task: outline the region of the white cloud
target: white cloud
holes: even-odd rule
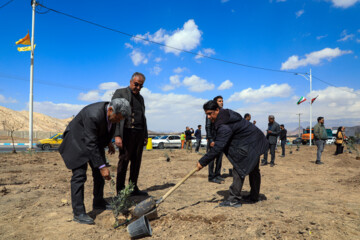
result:
[[[206,48],[204,49],[203,49],[199,51],[198,52],[199,55],[197,55],[196,54],[195,59],[199,59],[204,57],[205,56],[210,56],[215,54],[215,50],[210,48]]]
[[[158,63],[162,61],[162,58],[161,57],[157,57],[157,59],[156,57],[154,61]]]
[[[231,89],[229,88],[233,87],[233,83],[229,80],[225,80],[225,81],[221,83],[221,84],[218,88],[218,90],[222,90]]]
[[[125,47],[128,48],[133,49],[133,46],[129,43],[125,43]]]
[[[64,103],[55,103],[47,101],[45,102],[34,102],[34,112],[36,112],[48,115],[52,117],[64,119],[64,118],[68,118],[74,115],[78,114],[78,113],[85,105],[72,104]]]
[[[259,102],[263,100],[268,98],[279,97],[284,98],[288,97],[292,94],[293,90],[289,85],[285,83],[286,84],[273,84],[269,86],[262,85],[259,89],[253,89],[251,88],[245,89],[240,92],[236,92],[232,95],[230,97],[228,101],[230,102],[235,101],[255,102]]]
[[[141,64],[141,63],[146,64],[148,63],[148,59],[146,58],[145,54],[140,51],[141,50],[134,49],[130,54],[131,60],[132,60],[134,65],[137,66]]]
[[[18,101],[16,99],[10,98],[12,97],[7,98],[4,96],[0,94],[0,103],[15,103]]]
[[[156,65],[149,71],[153,74],[158,75],[162,70],[162,68],[158,65]]]
[[[94,90],[90,91],[86,93],[80,93],[78,99],[82,101],[85,101],[92,102],[100,100],[100,96],[98,91],[97,90]]]
[[[356,42],[359,43],[360,43],[360,39],[356,39]]]
[[[359,2],[360,2],[360,0],[331,0],[334,6],[336,7],[343,8],[347,8],[352,6]]]
[[[179,74],[180,73],[185,71],[186,70],[188,69],[186,67],[180,68],[182,67],[178,67],[172,71],[174,71],[174,72]]]
[[[327,37],[329,35],[325,34],[327,35],[317,36],[316,38],[317,40],[321,40],[323,38]]]
[[[348,35],[347,30],[343,30],[340,36],[343,38],[340,39],[336,41],[342,42],[343,41],[351,40],[356,36],[353,34],[349,34]]]
[[[290,56],[286,62],[282,63],[281,70],[297,69],[297,68],[309,65],[319,65],[323,59],[330,61],[334,58],[341,56],[345,54],[349,54],[353,52],[349,50],[341,50],[338,48],[330,49],[332,48],[325,48],[319,51],[315,51],[308,54],[305,54],[305,58],[299,59],[299,56],[296,55]]]
[[[102,90],[115,90],[121,87],[120,86],[117,82],[104,82],[106,83],[102,83],[99,85],[99,89]]]
[[[215,85],[211,83],[210,83],[206,80],[199,77],[195,75],[192,75],[192,76],[184,78],[183,83],[184,86],[188,87],[189,90],[193,92],[201,92],[209,90],[213,90],[215,87]]]
[[[304,9],[302,9],[300,10],[295,13],[296,17],[297,18],[298,18],[304,14]]]
[[[138,37],[165,44],[165,45],[184,50],[190,51],[194,49],[199,46],[201,38],[202,32],[198,28],[198,27],[193,19],[191,19],[184,23],[183,28],[175,30],[171,34],[167,34],[165,29],[160,29],[156,32],[154,34],[146,33],[143,35],[140,34],[136,35]],[[180,51],[172,48],[167,47],[163,47],[163,50],[167,53],[172,53],[176,55],[180,55]],[[149,44],[147,42],[137,38],[132,38],[133,41],[137,42],[141,42],[145,44]]]
[[[181,86],[181,82],[180,77],[179,75],[172,75],[174,76],[170,76],[170,84],[166,85],[163,87],[162,88],[163,91],[169,91]]]

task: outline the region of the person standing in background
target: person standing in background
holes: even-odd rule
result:
[[[281,143],[282,153],[281,157],[285,157],[285,147],[287,139],[287,131],[284,127],[284,124],[281,124],[280,127],[281,131],[280,129],[280,135],[279,135]]]
[[[196,147],[195,152],[198,153],[199,151],[199,149],[201,145],[201,125],[198,125],[198,129],[196,130],[194,136],[195,134],[196,140]]]
[[[184,149],[185,138],[185,134],[183,131],[180,136],[181,142],[181,149]]]
[[[189,128],[187,125],[185,133],[186,139],[186,150],[192,152],[192,135],[194,132],[193,128]]]
[[[328,138],[326,130],[324,124],[324,117],[318,117],[317,121],[319,122],[314,126],[314,133],[315,143],[317,147],[317,160],[316,158],[315,164],[322,165],[320,164],[324,164],[321,160],[321,156],[325,146],[326,141]]]
[[[275,150],[277,142],[277,139],[280,132],[280,127],[278,123],[276,121],[275,123],[275,118],[273,115],[269,115],[268,120],[269,121],[268,126],[266,138],[268,139],[269,143],[269,147],[265,154],[264,153],[264,158],[261,165],[263,166],[268,164],[267,157],[268,159],[268,153],[270,149],[271,158],[270,167],[272,167],[276,164],[274,163],[275,159]]]
[[[337,132],[336,135],[336,139],[335,143],[336,147],[336,151],[334,155],[342,154],[343,153],[344,145],[345,133],[344,135],[345,127],[340,126],[342,127],[339,127]]]

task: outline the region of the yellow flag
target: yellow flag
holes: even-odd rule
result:
[[[27,45],[31,45],[31,42],[29,33],[27,33],[27,35],[23,38],[17,41],[16,44],[16,45],[20,44]]]
[[[31,46],[27,46],[25,47],[19,47],[16,49],[20,52],[25,51],[31,51]],[[34,50],[36,46],[36,45],[35,43],[34,46]]]

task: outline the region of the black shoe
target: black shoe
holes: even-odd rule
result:
[[[217,206],[222,207],[232,207],[237,208],[242,206],[242,203],[239,201],[235,200],[231,201],[230,200],[226,200],[222,202]]]
[[[268,164],[268,162],[263,162],[262,161],[261,166],[264,166]]]
[[[242,196],[242,200],[249,204],[250,204],[254,203],[259,202],[259,198],[255,198],[250,195],[245,195],[247,196]]]
[[[218,176],[215,178],[221,181],[222,182],[226,180],[220,176]]]
[[[275,164],[274,163],[270,163],[270,167],[274,167]]]
[[[134,189],[134,190],[131,194],[131,196],[148,196],[148,193],[144,191],[141,191],[136,185]]]
[[[88,224],[90,225],[95,224],[93,219],[88,215],[85,213],[81,213],[83,214],[75,215],[74,214],[74,218],[73,221],[83,224]]]
[[[320,161],[316,161],[315,164],[321,165],[324,164],[324,163]]]
[[[210,179],[207,181],[215,183],[220,184],[223,182],[216,178],[212,178],[214,179]]]

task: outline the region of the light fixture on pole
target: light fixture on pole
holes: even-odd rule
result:
[[[312,90],[312,75],[311,70],[310,68],[310,73],[307,73],[304,75],[305,74],[295,73],[295,75],[299,75],[303,77],[310,82],[310,93],[308,94],[311,94]],[[309,137],[310,147],[312,144],[312,105],[310,101],[310,133]],[[309,79],[307,76],[305,75],[309,75]]]

